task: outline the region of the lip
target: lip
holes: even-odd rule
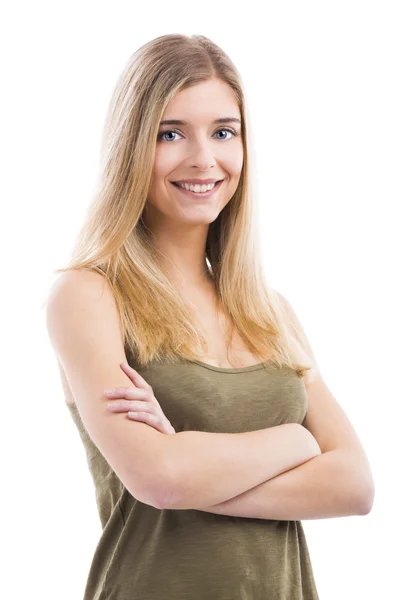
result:
[[[212,189],[203,193],[198,193],[190,191],[180,187],[173,182],[170,182],[178,191],[187,196],[193,199],[200,200],[209,198],[215,194],[220,188],[224,181],[225,180],[220,180]]]
[[[214,178],[203,179],[199,178],[194,178],[190,179],[187,179],[177,180],[172,183],[186,183],[196,185],[194,184],[205,185],[218,182],[223,180],[223,178],[221,178],[221,180]]]

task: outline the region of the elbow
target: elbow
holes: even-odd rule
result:
[[[342,470],[346,473],[347,486],[351,497],[349,502],[352,504],[354,512],[351,514],[360,515],[366,515],[370,513],[373,507],[375,492],[375,487],[370,465],[364,454],[360,457],[358,453],[353,456],[354,460],[349,458],[349,455],[346,456],[345,464],[347,468]]]
[[[155,498],[154,505],[157,508],[161,510],[166,509],[178,509],[182,498],[181,491],[181,485],[182,477],[180,477],[179,470],[177,467],[179,461],[174,460],[171,453],[166,452],[165,454],[169,458],[164,462],[163,475],[155,486],[156,491],[153,497]]]
[[[164,477],[163,485],[158,487],[156,498],[154,506],[160,510],[167,509],[179,509],[181,500],[181,495],[179,491],[178,492],[177,478],[172,476]]]
[[[183,488],[182,483],[186,479],[181,477],[179,471],[176,467],[176,465],[170,465],[170,469],[167,469],[168,476],[166,475],[163,481],[163,485],[159,487],[157,501],[159,509],[173,509],[177,510],[184,507],[187,508],[185,503],[183,501]]]
[[[170,487],[166,481],[166,477],[158,475],[156,479],[153,477],[150,481],[147,476],[145,481],[138,487],[137,476],[135,482],[127,488],[133,498],[144,504],[160,510],[166,508],[166,502],[168,498],[168,491]]]
[[[369,514],[371,511],[373,506],[375,494],[375,488],[373,482],[368,486],[368,488],[361,496],[360,502],[359,515],[362,516]]]
[[[204,477],[199,477],[197,473],[193,468],[193,461],[188,460],[187,453],[185,453],[179,440],[184,439],[187,432],[183,431],[174,435],[164,436],[170,444],[168,450],[165,454],[168,458],[168,467],[165,471],[169,474],[164,478],[163,489],[159,489],[158,502],[158,508],[163,509],[181,510],[194,509],[202,505],[202,494],[198,491],[204,489],[204,485],[199,482],[204,482]]]
[[[374,481],[372,473],[369,462],[366,461],[365,467],[362,471],[361,476],[362,474],[361,480],[360,487],[363,491],[361,495],[361,502],[360,500],[361,508],[361,515],[366,515],[370,513],[372,509],[374,501],[375,493],[375,488]]]
[[[366,515],[370,513],[372,509],[374,501],[375,491],[374,482],[370,470],[367,477],[365,473],[360,477],[356,479],[356,486],[352,485],[352,496],[357,498],[357,510],[356,514],[361,516]]]

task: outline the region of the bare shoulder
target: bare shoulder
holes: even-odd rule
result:
[[[119,328],[116,303],[113,291],[105,277],[98,273],[87,269],[64,271],[54,282],[47,299],[46,312],[47,325],[56,331],[61,327],[65,327],[68,322],[73,321],[75,326],[84,325],[88,320],[95,321],[107,317],[115,332],[115,324]]]
[[[54,282],[49,294],[49,301],[54,299],[67,292],[81,292],[92,295],[94,297],[98,296],[106,290],[109,286],[106,278],[101,275],[97,272],[87,269],[73,269],[61,273]]]

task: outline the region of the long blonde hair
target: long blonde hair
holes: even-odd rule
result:
[[[206,36],[171,34],[157,37],[141,47],[131,56],[119,78],[112,96],[105,121],[100,154],[100,171],[93,198],[75,244],[68,267],[53,271],[59,273],[75,269],[85,269],[96,271],[106,278],[115,296],[126,348],[142,366],[153,360],[167,361],[199,359],[199,348],[206,352],[207,344],[193,312],[174,286],[163,269],[150,232],[145,226],[142,217],[150,184],[160,121],[166,106],[178,91],[214,78],[225,81],[235,93],[241,114],[244,160],[239,184],[232,198],[209,227],[206,245],[206,256],[219,304],[249,350],[263,362],[267,360],[294,368],[301,377],[312,367],[306,341],[290,316],[282,296],[268,285],[263,274],[257,225],[257,208],[251,188],[247,110],[240,75],[227,55]]]

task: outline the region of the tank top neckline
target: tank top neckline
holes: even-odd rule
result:
[[[197,359],[193,359],[188,363],[193,363],[197,364],[202,367],[215,371],[223,373],[235,373],[248,372],[261,369],[268,366],[269,362],[263,362],[255,364],[242,367],[221,367],[217,366],[201,361]]]

